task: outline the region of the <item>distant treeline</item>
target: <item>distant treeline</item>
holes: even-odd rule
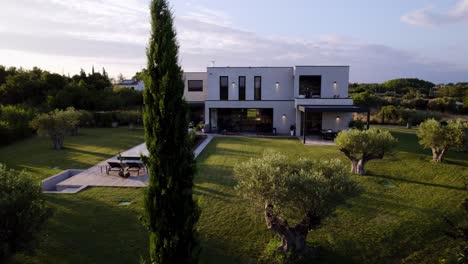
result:
[[[0,65],[0,105],[19,105],[36,109],[41,112],[46,112],[57,108],[62,109],[69,107],[94,111],[108,111],[112,110],[134,108],[142,106],[142,94],[141,92],[123,88],[114,88],[105,70],[101,72],[95,72],[94,69],[88,74],[82,69],[80,73],[70,77],[42,70],[36,67],[31,70],[19,69],[14,67],[6,68]]]
[[[423,110],[446,112],[457,114],[463,114],[468,113],[468,83],[452,83],[441,85],[436,85],[430,82],[413,78],[393,79],[380,84],[364,84],[354,83],[350,84],[349,89],[350,96],[353,98],[356,105],[378,108],[385,106],[392,105],[405,108]]]

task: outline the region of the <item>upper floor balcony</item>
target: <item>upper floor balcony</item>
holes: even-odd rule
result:
[[[300,105],[306,106],[311,105],[339,105],[348,106],[353,105],[353,100],[350,98],[341,98],[337,97],[333,98],[306,98],[302,96],[300,96],[294,99],[296,108]]]

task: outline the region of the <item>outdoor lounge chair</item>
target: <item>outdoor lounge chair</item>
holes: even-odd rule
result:
[[[128,161],[125,163],[127,167],[128,172],[129,171],[137,171],[138,176],[140,173],[140,169],[144,169],[145,167],[143,163],[139,162],[130,162]]]
[[[140,161],[141,159],[141,157],[137,156],[119,156],[118,159],[124,161],[129,160],[136,161]]]
[[[124,166],[124,164],[119,163],[121,162],[117,162],[107,161],[108,165],[106,167],[106,174],[109,174],[110,171],[118,171],[123,170]]]

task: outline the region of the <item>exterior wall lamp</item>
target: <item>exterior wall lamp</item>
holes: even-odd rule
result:
[[[235,82],[232,82],[232,87],[234,90],[236,86]]]
[[[276,89],[279,89],[280,85],[279,81],[278,83],[277,81],[275,84]]]

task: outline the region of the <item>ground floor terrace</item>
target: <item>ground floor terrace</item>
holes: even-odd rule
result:
[[[216,133],[246,133],[272,135],[283,135],[300,136],[305,139],[308,136],[320,136],[323,131],[327,131],[336,132],[348,129],[349,123],[352,119],[353,113],[369,113],[369,109],[353,106],[330,105],[310,106],[306,106],[300,105],[296,107],[289,101],[259,102],[252,101],[248,102],[206,102],[204,106],[204,113],[202,113],[200,105],[191,105],[191,117],[204,117],[205,127],[205,132]],[[190,120],[196,124],[198,120]]]
[[[319,136],[325,139],[333,139],[339,131],[345,130],[349,128],[349,124],[353,117],[353,113],[367,113],[366,125],[369,129],[370,111],[368,108],[353,106],[330,105],[322,106],[313,106],[310,105],[306,106],[298,106],[296,113],[296,123],[298,124],[296,128],[296,135],[300,137],[301,135],[304,145],[309,137]]]

